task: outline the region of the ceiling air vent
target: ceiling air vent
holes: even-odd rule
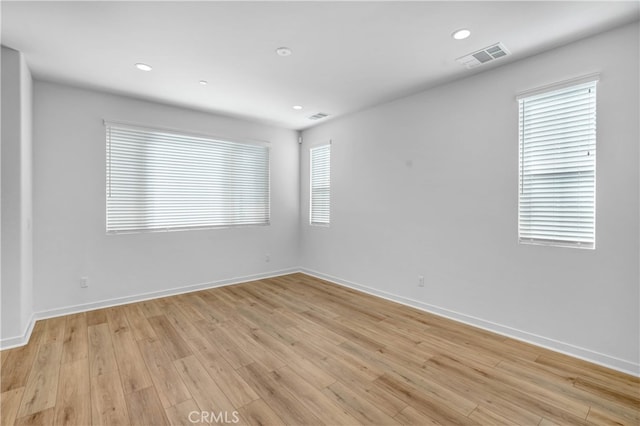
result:
[[[490,46],[465,56],[457,59],[459,63],[470,69],[499,58],[509,55],[510,53],[502,43],[497,43]]]
[[[316,120],[324,118],[328,116],[328,114],[324,113],[317,113],[309,117],[307,118],[311,120]]]

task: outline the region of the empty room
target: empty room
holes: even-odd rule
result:
[[[640,425],[640,3],[636,1],[138,1],[1,1],[0,425],[519,425]]]

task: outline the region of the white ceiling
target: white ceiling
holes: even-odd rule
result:
[[[23,52],[33,75],[37,78],[68,83],[228,115],[241,117],[295,129],[300,129],[423,89],[528,56],[613,27],[639,19],[640,3],[636,1],[504,2],[399,2],[238,2],[83,2],[18,2],[2,1],[1,44]],[[472,70],[465,69],[454,59],[501,41],[513,54]],[[472,31],[471,37],[462,41],[452,39],[451,32],[464,27]],[[275,48],[288,46],[294,53],[286,58],[276,55]],[[134,66],[139,61],[154,66],[151,72],[138,71]],[[331,116],[316,122],[307,118],[319,111]],[[292,105],[302,105],[304,110],[294,111]],[[208,86],[199,85],[199,80],[208,80]]]

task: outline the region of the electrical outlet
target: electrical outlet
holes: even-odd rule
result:
[[[418,287],[424,287],[425,285],[424,280],[424,276],[420,275],[419,277],[418,275]]]
[[[265,262],[268,263],[270,262],[270,254],[266,254],[265,257]]]
[[[87,288],[88,286],[88,277],[81,277],[80,280],[80,287],[83,288]]]

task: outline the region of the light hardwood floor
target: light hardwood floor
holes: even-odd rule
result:
[[[448,320],[300,274],[279,277],[46,320],[38,321],[28,345],[1,352],[1,424],[136,425],[191,424],[189,417],[203,424],[299,425],[494,424],[550,425],[557,424],[640,424],[640,379]]]

